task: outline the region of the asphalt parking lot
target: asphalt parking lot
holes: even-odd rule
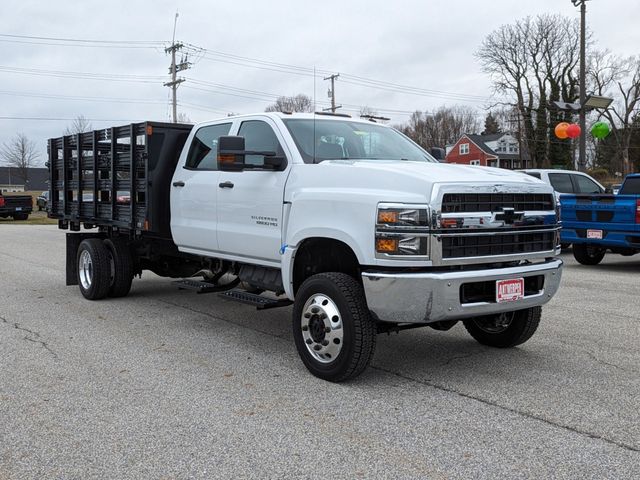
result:
[[[372,366],[357,380],[343,384],[329,384],[309,375],[297,357],[290,331],[290,308],[258,312],[249,306],[177,289],[167,280],[146,272],[125,299],[87,302],[75,287],[64,287],[64,234],[54,226],[2,225],[0,233],[0,479],[43,478],[405,478],[640,478],[640,256],[628,258],[610,255],[597,267],[578,266],[569,253],[562,256],[566,263],[560,293],[543,309],[543,321],[536,335],[522,347],[505,351],[479,346],[460,325],[448,332],[421,329],[380,337]]]

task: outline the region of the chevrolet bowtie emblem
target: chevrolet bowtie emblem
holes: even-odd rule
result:
[[[516,212],[514,208],[502,208],[502,212],[496,213],[494,217],[496,221],[503,221],[505,225],[511,225],[522,220],[524,212]]]

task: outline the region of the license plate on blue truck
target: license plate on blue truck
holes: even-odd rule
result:
[[[590,239],[602,239],[603,237],[603,232],[602,230],[588,229],[587,232],[587,238]]]

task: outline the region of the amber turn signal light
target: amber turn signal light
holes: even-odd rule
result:
[[[398,211],[384,210],[380,210],[378,213],[378,224],[393,224],[398,223],[399,215]]]
[[[397,239],[387,238],[376,238],[376,251],[380,253],[395,253],[398,249],[399,243]]]

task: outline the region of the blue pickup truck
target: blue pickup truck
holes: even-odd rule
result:
[[[562,221],[561,242],[573,244],[573,255],[579,263],[587,265],[596,265],[603,259],[607,251],[627,256],[640,253],[640,174],[631,174],[626,177],[618,194],[593,194],[561,195],[561,215]]]

